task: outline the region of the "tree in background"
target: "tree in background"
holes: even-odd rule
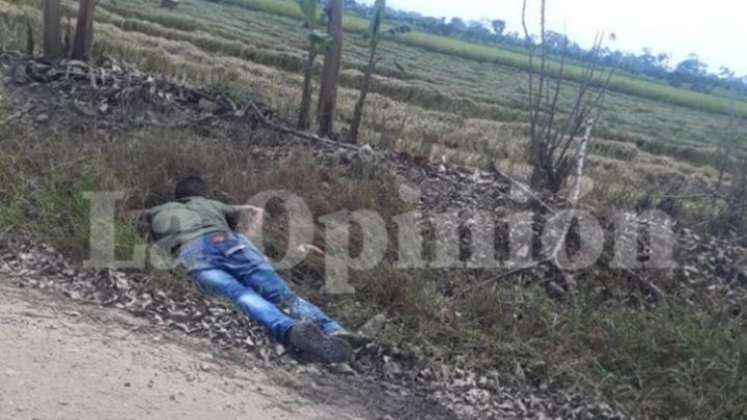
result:
[[[686,59],[679,63],[675,69],[675,73],[684,75],[695,76],[702,76],[707,73],[708,65],[702,62],[696,54],[690,54]]]
[[[329,41],[328,35],[317,31],[316,28],[319,22],[318,15],[318,10],[319,0],[299,0],[299,6],[302,12],[304,19],[304,25],[308,32],[307,36],[309,43],[307,60],[304,66],[304,80],[302,93],[302,97],[297,126],[298,130],[308,130],[310,125],[310,120],[309,116],[310,112],[312,97],[312,81],[314,65],[317,57],[324,48],[328,47]]]
[[[76,30],[72,47],[71,58],[78,60],[87,61],[90,57],[93,44],[94,30],[94,16],[96,0],[79,0],[79,6]]]
[[[643,75],[664,81],[675,86],[702,92],[711,92],[716,87],[729,90],[741,95],[747,95],[747,85],[739,77],[735,80],[722,77],[716,72],[707,72],[698,76],[682,78],[682,74],[676,74],[669,64],[670,55],[663,53],[656,54],[649,49],[640,54],[622,51],[613,51],[606,47],[597,53],[583,48],[575,42],[569,40],[568,46],[563,43],[555,43],[557,48],[551,48],[550,42],[553,35],[548,30],[548,49],[552,55],[563,56],[583,63],[592,58],[599,64],[616,68],[637,75]],[[467,22],[458,18],[450,20],[428,16],[415,12],[387,8],[386,13],[388,24],[399,25],[406,25],[416,30],[439,35],[453,37],[482,44],[507,46],[513,49],[524,49],[526,45],[525,37],[515,32],[506,32],[506,22],[501,19],[483,19]],[[367,19],[373,15],[373,6],[369,6],[361,1],[345,0],[345,6],[354,14]]]
[[[659,53],[656,57],[656,62],[657,66],[663,70],[664,72],[668,72],[669,70],[669,63],[671,59],[671,55],[667,53]]]
[[[467,28],[466,33],[467,37],[482,42],[487,43],[491,41],[494,36],[491,30],[489,22],[474,21],[470,21]]]
[[[529,185],[536,190],[548,190],[554,193],[559,192],[579,162],[583,162],[590,137],[591,129],[599,113],[599,104],[607,91],[613,74],[611,69],[605,79],[596,59],[589,59],[583,73],[584,77],[578,85],[572,105],[569,109],[561,109],[559,102],[561,91],[571,86],[563,87],[564,75],[565,55],[561,55],[558,74],[553,78],[548,75],[549,62],[548,35],[546,28],[546,0],[540,0],[540,25],[539,44],[536,44],[529,32],[527,22],[527,4],[528,0],[524,0],[522,22],[529,55],[529,84],[528,88],[529,130],[528,160],[534,166]],[[602,49],[603,36],[598,34],[592,50],[597,55]],[[539,63],[535,62],[535,49],[539,49]]]
[[[34,56],[36,44],[35,41],[33,28],[31,18],[27,17],[26,20],[26,53],[30,56]]]
[[[60,0],[44,0],[43,7],[43,53],[45,58],[54,60],[61,58],[64,54],[62,41],[61,24],[61,11]]]
[[[670,79],[670,83],[675,86],[687,85],[693,90],[700,92],[707,93],[711,91],[715,86],[708,73],[708,65],[700,60],[696,54],[690,54],[688,57],[677,65],[671,75]]]
[[[502,37],[504,32],[506,28],[506,22],[503,20],[499,19],[491,20],[491,24],[494,34],[500,37]]]
[[[732,79],[736,76],[735,72],[728,67],[726,66],[721,66],[718,73],[718,77],[725,79]]]
[[[333,133],[335,112],[337,104],[337,91],[341,64],[343,41],[343,0],[329,0],[325,11],[327,15],[329,42],[327,46],[324,64],[322,71],[321,86],[317,117],[319,124],[319,135],[328,137]]]
[[[374,7],[374,12],[370,19],[368,32],[366,33],[369,43],[369,57],[368,64],[365,70],[359,98],[355,106],[353,119],[351,123],[350,134],[350,142],[357,143],[361,123],[366,99],[370,89],[370,85],[372,77],[378,63],[383,59],[377,55],[378,47],[383,35],[394,36],[400,35],[411,31],[410,26],[401,26],[392,28],[382,33],[382,28],[385,14],[387,9],[385,0],[376,0]],[[395,65],[399,70],[405,72],[404,68],[395,61]]]
[[[450,21],[449,25],[451,34],[452,32],[455,36],[468,30],[468,25],[461,18],[457,17],[453,17]]]
[[[358,138],[361,121],[367,95],[369,91],[371,79],[376,66],[381,59],[377,55],[377,51],[381,36],[381,27],[383,23],[386,4],[386,0],[376,0],[374,7],[374,13],[371,18],[367,35],[369,39],[369,57],[368,64],[366,68],[359,98],[355,106],[354,114],[350,130],[350,141],[355,144]]]

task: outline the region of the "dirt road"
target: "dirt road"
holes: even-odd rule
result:
[[[354,406],[344,409],[311,402],[279,384],[280,379],[260,370],[244,369],[213,357],[201,340],[173,336],[152,330],[148,323],[119,311],[71,303],[36,291],[0,286],[0,419],[77,420],[134,419],[231,419],[358,419]]]

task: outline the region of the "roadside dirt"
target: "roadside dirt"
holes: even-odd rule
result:
[[[21,290],[0,285],[0,419],[78,420],[139,419],[359,419],[355,407],[334,407],[314,402],[279,384],[283,379],[259,370],[232,365],[213,356],[202,341],[186,337],[176,337],[156,331],[148,322],[117,310],[77,304],[32,290]]]

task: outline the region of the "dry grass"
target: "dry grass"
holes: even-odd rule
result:
[[[381,268],[355,275],[359,291],[349,311],[344,301],[338,314],[354,326],[373,313],[387,309],[399,326],[387,338],[403,346],[441,349],[436,357],[458,362],[459,355],[481,366],[498,368],[508,377],[520,367],[529,381],[579,387],[584,392],[617,402],[639,418],[744,418],[747,414],[747,358],[744,339],[745,318],[726,316],[723,308],[678,306],[642,313],[613,303],[594,286],[621,281],[614,274],[581,282],[578,300],[573,305],[548,298],[544,290],[529,284],[506,284],[459,302],[460,316],[442,311],[446,306],[440,287],[444,282],[459,285],[475,273],[430,271],[408,272],[394,269],[388,261]],[[317,216],[339,209],[373,208],[388,216],[400,210],[391,178],[360,178],[339,167],[331,172],[303,153],[273,165],[246,146],[252,135],[234,139],[239,145],[217,135],[206,137],[187,131],[146,130],[108,139],[92,134],[66,134],[41,140],[20,128],[0,131],[0,232],[31,235],[54,242],[72,256],[87,255],[87,204],[81,193],[90,190],[120,190],[129,193],[122,209],[144,207],[164,200],[175,177],[197,169],[213,181],[216,196],[238,203],[259,190],[286,188],[306,198]],[[383,51],[408,69],[404,75],[386,62],[376,79],[363,133],[366,142],[388,146],[414,154],[479,166],[497,161],[510,172],[521,175],[529,169],[524,157],[525,129],[520,120],[524,76],[515,70],[439,55],[388,42]],[[183,5],[175,15],[139,0],[101,4],[96,48],[145,69],[206,86],[228,88],[240,94],[255,95],[291,118],[300,94],[300,73],[296,71],[302,40],[292,20],[198,1]],[[607,120],[597,133],[610,140],[596,143],[589,170],[597,186],[588,201],[623,207],[635,205],[647,189],[678,182],[709,183],[712,170],[681,161],[708,163],[709,137],[720,128],[724,118],[623,95],[613,95],[608,103]],[[13,4],[0,0],[0,41],[4,46],[23,47],[22,22],[27,16],[38,21],[36,3]],[[362,49],[353,39],[346,60],[338,121],[344,127],[357,96],[358,64]],[[121,213],[117,225],[119,252],[125,254],[140,240],[132,222]],[[313,286],[324,276],[320,260],[306,262],[292,278]],[[276,214],[267,236],[270,255],[283,250],[282,212]],[[255,141],[275,141],[258,133]]]
[[[163,11],[153,4],[139,0],[128,0],[102,4],[98,14],[102,32],[112,35],[99,41],[98,48],[152,70],[188,78],[200,84],[223,76],[235,88],[257,88],[252,92],[267,98],[280,97],[279,108],[290,113],[295,109],[290,98],[295,98],[305,42],[297,21],[270,14],[198,1],[182,5],[177,12]],[[455,120],[454,129],[472,119],[507,121],[523,120],[525,74],[513,69],[467,60],[454,60],[446,56],[395,43],[385,42],[382,49],[385,59],[379,70],[382,77],[376,78],[373,90],[391,103],[402,103],[408,108],[436,111],[425,118],[411,118],[406,124],[438,125],[447,115]],[[665,154],[699,164],[708,162],[703,156],[703,145],[713,143],[713,138],[727,118],[625,95],[613,94],[608,98],[606,117],[597,130],[599,136],[627,142],[652,153]],[[353,34],[348,37],[342,84],[354,96],[360,78],[359,71],[364,65],[365,43]],[[285,82],[292,80],[293,97],[283,93],[288,83],[251,83],[264,75],[255,76],[245,69],[247,64],[258,64],[271,68]],[[373,142],[381,133],[375,133],[377,118],[367,118],[365,123],[369,128],[366,141]],[[347,101],[341,106],[339,118],[344,126],[353,104]],[[461,140],[458,136],[453,138],[437,137],[441,144],[452,146]],[[429,141],[433,136],[430,132],[426,139],[416,135],[406,141],[416,144]],[[200,66],[193,66],[195,48],[204,55]],[[33,16],[38,13],[32,8],[21,13]],[[496,137],[499,133],[481,133],[483,137]],[[129,35],[144,34],[150,41]],[[406,69],[404,73],[394,65],[395,61]],[[162,55],[161,43],[168,52]],[[245,73],[239,78],[234,73]]]
[[[336,302],[329,310],[355,328],[375,313],[386,310],[394,321],[384,337],[389,342],[447,362],[497,369],[508,379],[521,370],[525,382],[573,388],[618,404],[640,418],[740,418],[747,414],[747,358],[743,333],[747,324],[743,316],[727,316],[726,309],[705,305],[696,309],[676,304],[653,311],[638,311],[617,303],[599,285],[620,284],[610,289],[621,296],[631,293],[614,273],[605,273],[606,278],[579,279],[579,293],[574,304],[551,299],[541,286],[509,283],[468,296],[452,307],[443,293],[444,286],[459,289],[469,277],[478,280],[491,273],[475,273],[458,270],[397,270],[391,255],[379,268],[354,274],[357,295]],[[141,239],[125,210],[158,204],[168,198],[174,178],[198,171],[211,181],[215,198],[240,203],[259,191],[284,188],[304,198],[316,217],[344,209],[374,209],[387,219],[407,210],[397,199],[397,182],[390,175],[377,172],[360,172],[343,166],[324,166],[304,149],[264,147],[259,144],[277,145],[285,141],[265,132],[247,133],[234,141],[217,132],[204,137],[188,130],[147,129],[109,137],[94,133],[65,133],[41,139],[22,126],[0,131],[0,232],[26,235],[53,242],[69,255],[84,259],[88,253],[88,202],[82,198],[85,191],[117,190],[127,192],[117,217],[117,248],[123,258]],[[313,296],[324,276],[323,261],[311,259],[286,276]],[[282,253],[286,237],[284,214],[271,208],[264,244],[270,255]],[[626,169],[624,162],[602,157],[595,165],[606,171]],[[187,284],[166,275],[151,287],[174,287]],[[279,150],[288,150],[275,160],[266,157]],[[324,247],[321,235],[317,235],[317,245]]]
[[[383,51],[387,57],[374,80],[360,141],[432,159],[446,158],[453,163],[489,168],[496,160],[513,175],[521,177],[528,171],[525,155],[526,130],[522,118],[524,80],[520,72],[463,60],[449,60],[444,56],[393,43],[384,43]],[[124,60],[142,69],[205,86],[231,90],[239,94],[257,96],[290,120],[294,120],[300,96],[303,39],[295,21],[263,13],[199,2],[184,4],[176,14],[137,0],[102,3],[98,13],[96,50]],[[595,170],[593,174],[597,187],[595,195],[598,202],[630,207],[638,201],[628,191],[631,185],[644,186],[662,173],[683,174],[692,180],[711,182],[714,171],[708,167],[714,155],[710,133],[716,133],[724,118],[614,93],[607,102],[607,111],[596,133],[603,137],[592,145],[593,156],[628,162],[623,169],[612,171]],[[337,127],[345,131],[358,95],[357,89],[365,50],[354,36],[350,36],[342,79]],[[29,17],[38,21],[38,11],[30,5],[11,5],[0,0],[0,13],[10,32],[18,33],[20,22]],[[406,74],[391,66],[395,60],[406,67]],[[21,34],[14,37],[16,48],[24,43]],[[74,10],[74,4],[67,3],[68,15]]]
[[[694,92],[672,87],[662,82],[645,80],[618,72],[612,79],[611,85],[613,89],[639,97],[663,101],[713,112],[728,112],[734,107],[739,115],[747,117],[747,103],[740,101],[733,105],[728,98]],[[446,37],[414,31],[396,38],[397,42],[423,49],[464,59],[490,63],[496,63],[520,69],[530,68],[529,56],[523,51],[497,46],[486,46]],[[281,15],[300,20],[302,15],[292,0],[231,0],[224,3],[255,11]],[[350,32],[364,32],[367,28],[367,21],[354,16],[346,16],[344,24],[346,30]],[[565,76],[573,80],[581,80],[582,68],[574,64],[565,64]],[[558,73],[560,66],[558,62],[550,61],[548,70],[553,73]]]

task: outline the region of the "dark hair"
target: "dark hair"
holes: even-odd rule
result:
[[[189,176],[177,181],[175,188],[174,195],[177,200],[185,198],[198,196],[203,197],[207,194],[207,183],[201,176]]]

